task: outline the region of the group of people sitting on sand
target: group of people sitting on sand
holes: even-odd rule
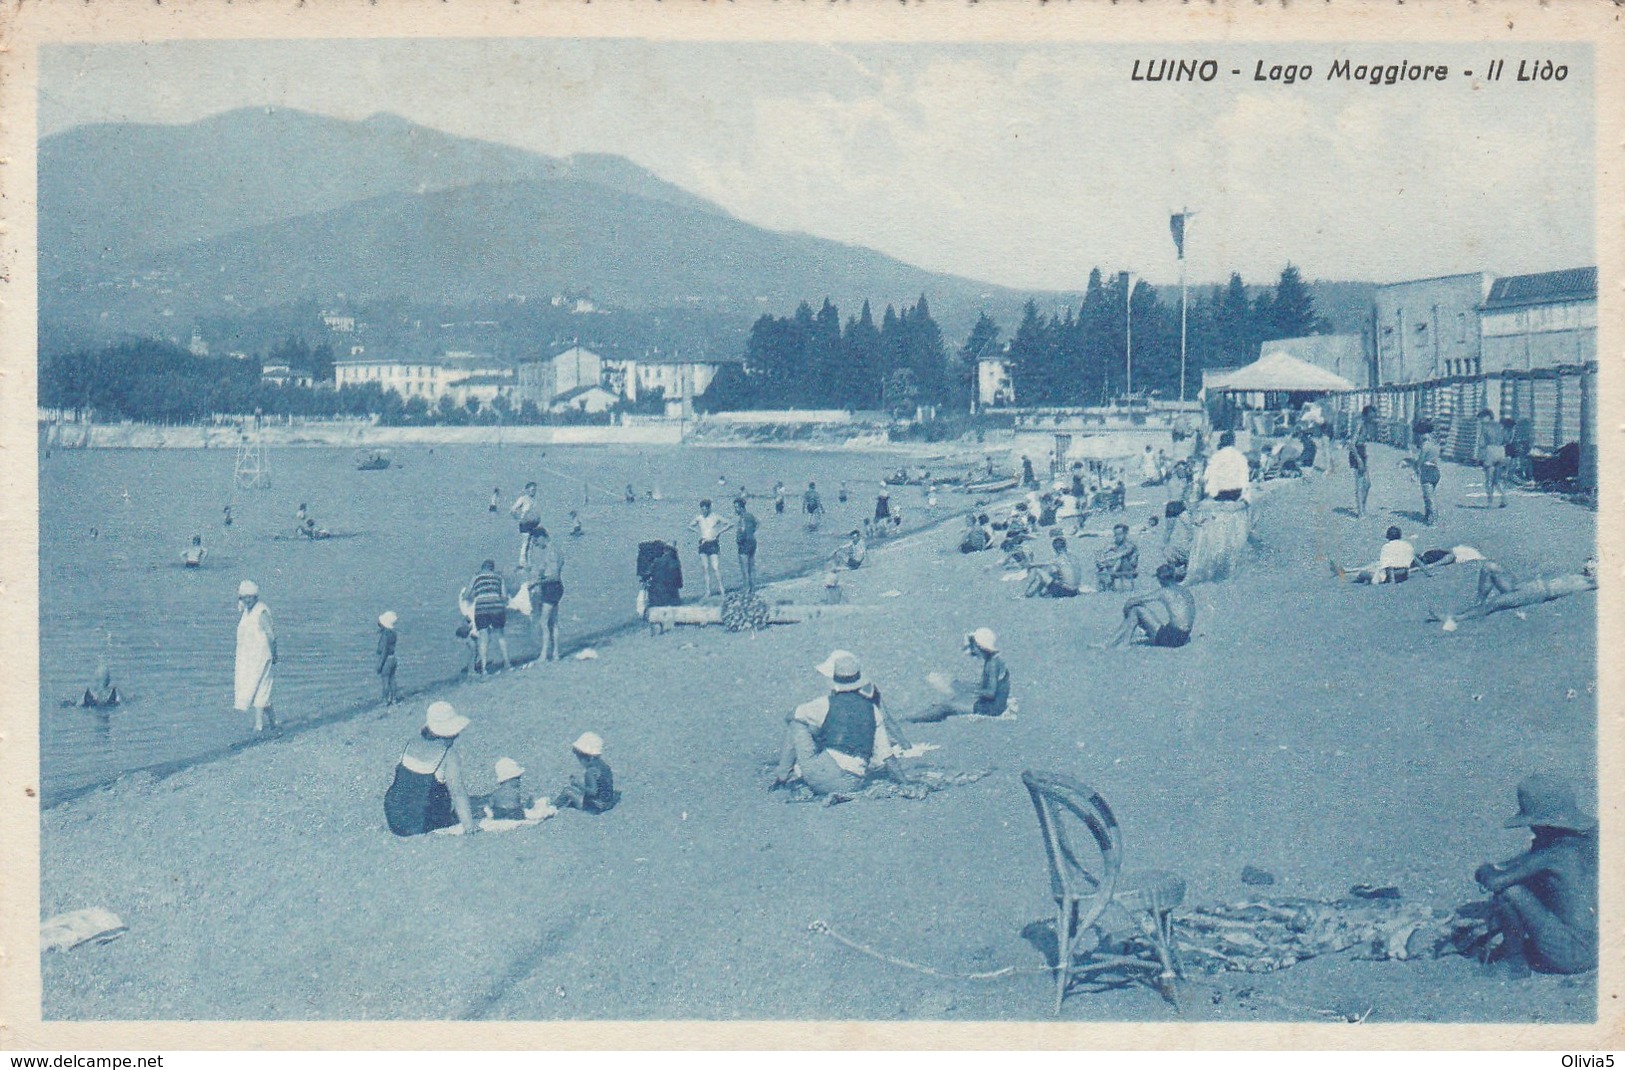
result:
[[[495,786],[486,794],[470,794],[456,743],[472,722],[444,700],[430,703],[423,726],[405,748],[383,799],[387,827],[397,836],[412,836],[457,827],[466,835],[481,831],[483,821],[535,821],[562,809],[575,809],[594,814],[608,812],[619,800],[611,770],[602,757],[604,742],[595,732],[584,732],[571,746],[580,769],[540,807],[523,785],[524,768],[506,755],[494,763]]]

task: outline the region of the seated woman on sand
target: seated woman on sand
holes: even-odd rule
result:
[[[878,688],[867,682],[855,654],[836,649],[816,670],[831,681],[828,694],[797,706],[787,719],[786,733],[771,787],[780,787],[798,780],[816,795],[861,791],[868,778],[893,771],[891,757],[907,745],[886,713]]]
[[[457,738],[470,722],[448,702],[436,701],[429,705],[424,726],[404,750],[384,799],[385,816],[390,829],[397,837],[419,835],[460,823],[466,835],[478,830],[454,748]]]
[[[1356,570],[1345,570],[1334,561],[1328,562],[1337,579],[1362,584],[1402,583],[1408,580],[1411,569],[1418,568],[1427,573],[1432,567],[1418,556],[1412,543],[1403,538],[1401,528],[1391,525],[1386,532],[1386,540],[1380,551],[1377,561]]]
[[[991,628],[981,627],[965,636],[964,651],[973,658],[980,658],[982,663],[979,678],[975,683],[960,678],[943,682],[933,673],[927,680],[948,694],[922,712],[906,719],[912,722],[940,722],[951,716],[974,715],[988,717],[1004,716],[1010,705],[1011,676],[999,652],[996,633]]]

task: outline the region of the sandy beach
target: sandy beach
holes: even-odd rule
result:
[[[1187,905],[1244,899],[1243,865],[1274,874],[1270,895],[1336,899],[1356,884],[1396,884],[1406,901],[1448,908],[1477,897],[1473,867],[1521,851],[1525,836],[1503,828],[1519,778],[1537,768],[1570,774],[1593,799],[1596,738],[1595,595],[1582,595],[1442,632],[1426,610],[1468,602],[1476,571],[1463,565],[1389,589],[1335,583],[1325,559],[1354,565],[1374,558],[1386,525],[1398,522],[1419,549],[1468,543],[1521,572],[1571,570],[1593,550],[1595,515],[1551,497],[1517,494],[1507,510],[1477,509],[1476,471],[1446,466],[1442,523],[1431,531],[1392,511],[1420,509],[1414,482],[1383,447],[1373,449],[1372,515],[1355,521],[1347,471],[1269,485],[1256,509],[1255,547],[1232,582],[1193,588],[1200,616],[1188,648],[1087,651],[1118,621],[1122,594],[1029,602],[994,570],[995,554],[958,555],[955,522],[876,549],[844,585],[860,613],[747,635],[709,628],[624,636],[598,647],[597,659],[542,665],[441,691],[474,721],[459,745],[477,790],[489,790],[496,757],[517,758],[538,793],[569,776],[569,742],[587,729],[601,734],[624,802],[607,816],[568,813],[511,833],[395,839],[384,827],[381,799],[396,759],[423,719],[424,700],[326,725],[161,779],[137,775],[43,813],[41,915],[99,905],[119,913],[130,932],[110,945],[42,956],[45,1019],[1047,1019],[1053,985],[1042,952],[1021,933],[1052,915],[1042,844],[1019,775],[1025,768],[1070,773],[1104,793],[1124,825],[1127,867],[1170,869],[1188,881]],[[1068,997],[1062,1019],[1214,1021],[1592,1021],[1596,975],[1508,980],[1464,959],[1364,962],[1346,951],[1267,974],[1191,975],[1176,1009],[1143,985]],[[915,801],[860,799],[837,807],[792,803],[768,787],[786,712],[823,689],[812,667],[835,646],[855,650],[896,711],[928,702],[927,672],[966,672],[961,636],[981,624],[998,630],[1020,708],[1012,718],[914,726],[911,740],[940,746],[915,764],[989,776]],[[820,921],[875,951],[953,975],[1019,968],[991,981],[933,976],[860,953],[809,927]],[[1130,520],[1160,512],[1163,490],[1133,488]],[[776,585],[772,597],[816,601],[818,579]]]

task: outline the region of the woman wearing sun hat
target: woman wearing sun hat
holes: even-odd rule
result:
[[[240,712],[255,711],[255,732],[261,732],[268,726],[274,730],[277,726],[272,706],[274,667],[277,662],[277,640],[269,609],[260,598],[260,589],[254,581],[244,579],[238,587],[237,598],[240,613],[236,636],[235,679],[235,708]]]
[[[478,831],[462,778],[458,757],[454,750],[455,741],[470,722],[448,702],[437,701],[430,704],[419,737],[408,744],[396,768],[393,781],[386,793],[384,803],[385,814],[390,830],[398,836],[419,835],[460,822],[465,833]]]
[[[857,657],[846,650],[835,650],[815,669],[831,681],[828,695],[800,705],[791,713],[773,784],[779,786],[798,779],[818,795],[861,790],[867,777],[881,769],[901,744],[884,711],[878,690],[866,681]]]

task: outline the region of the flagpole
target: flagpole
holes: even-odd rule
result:
[[[1182,241],[1178,248],[1179,256],[1181,291],[1181,352],[1180,397],[1182,403],[1186,398],[1187,309],[1186,267]],[[1189,213],[1188,208],[1182,208],[1182,220],[1188,223]]]
[[[1125,273],[1125,308],[1126,330],[1126,381],[1125,402],[1132,394],[1132,305],[1131,298],[1133,286],[1132,273]]]

